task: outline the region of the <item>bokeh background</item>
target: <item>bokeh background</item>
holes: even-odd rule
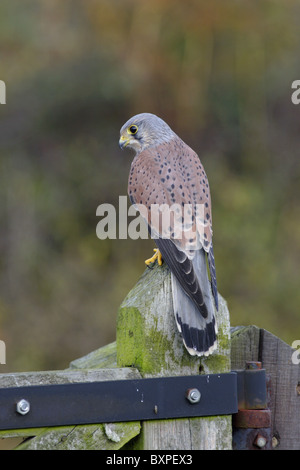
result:
[[[0,79],[6,82],[8,104],[0,106],[0,336],[7,348],[6,365],[0,365],[0,372],[66,368],[70,361],[114,340],[118,307],[144,270],[144,259],[148,257],[154,245],[151,240],[99,240],[96,235],[96,207],[105,202],[118,206],[119,195],[127,195],[127,181],[132,155],[118,149],[119,128],[131,115],[142,112],[152,112],[162,117],[200,156],[209,178],[213,203],[214,241],[219,291],[228,301],[232,326],[252,324],[265,328],[289,343],[300,338],[300,296],[299,275],[300,253],[299,150],[300,108],[291,103],[291,83],[300,77],[299,1],[252,1],[113,0],[22,0],[0,0]]]

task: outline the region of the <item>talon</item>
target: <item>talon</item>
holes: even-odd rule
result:
[[[146,260],[145,259],[145,264],[149,267],[150,267],[149,265],[153,263],[157,260],[159,266],[160,266],[164,263],[163,262],[162,256],[159,250],[160,249],[155,248],[153,251],[156,253],[150,258]]]

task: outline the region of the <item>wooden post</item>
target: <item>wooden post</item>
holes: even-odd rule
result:
[[[230,354],[230,334],[229,313],[225,301],[219,295],[219,310],[217,314],[219,347],[213,355],[203,358],[193,357],[189,355],[184,346],[176,325],[173,311],[170,272],[166,265],[161,267],[155,266],[153,270],[146,270],[136,285],[124,300],[119,310],[117,325],[117,367],[125,367],[132,366],[138,369],[143,377],[171,376],[222,373],[231,371]],[[134,441],[134,448],[156,450],[164,450],[179,449],[183,450],[200,449],[231,449],[232,438],[231,421],[231,416],[216,416],[199,418],[149,421],[143,423],[141,434]]]

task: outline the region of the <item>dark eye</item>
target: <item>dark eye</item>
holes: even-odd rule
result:
[[[133,125],[129,127],[128,132],[129,133],[133,135],[137,133],[138,129],[139,128],[135,125]]]

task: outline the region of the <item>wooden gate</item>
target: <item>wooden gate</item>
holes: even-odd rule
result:
[[[230,328],[228,307],[224,299],[219,295],[218,330],[219,348],[211,357],[195,358],[188,355],[183,345],[174,320],[170,276],[167,267],[147,270],[120,306],[117,323],[117,335],[115,342],[72,362],[67,370],[0,374],[0,388],[52,384],[120,380],[136,378],[162,377],[226,373],[232,370],[243,369],[248,361],[260,361],[270,379],[270,394],[271,426],[269,434],[270,441],[261,446],[253,442],[247,443],[247,448],[300,449],[300,366],[292,361],[294,350],[269,332],[253,326]],[[77,449],[178,450],[182,451],[204,449],[228,450],[232,448],[232,415],[144,421],[90,424],[0,431],[1,448],[32,449]]]

